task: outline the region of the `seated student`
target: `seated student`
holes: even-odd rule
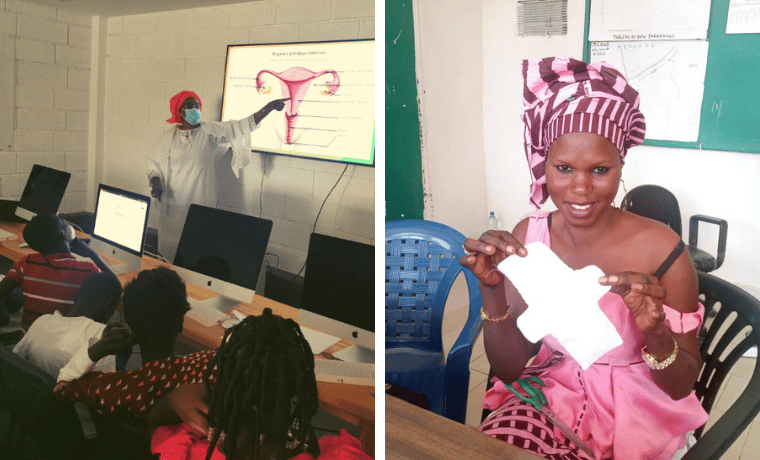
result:
[[[26,256],[19,260],[0,283],[0,304],[4,303],[14,289],[21,287],[24,299],[23,304],[22,326],[27,330],[39,316],[59,311],[64,315],[72,308],[75,295],[83,281],[91,274],[101,271],[113,273],[96,252],[76,238],[74,229],[58,215],[50,214],[38,214],[23,229],[23,237],[30,248],[38,252]],[[12,306],[0,306],[0,321],[7,323],[8,313],[14,313],[20,309],[22,305]],[[77,258],[74,254],[91,259]]]
[[[55,378],[61,373],[72,373],[74,364],[106,372],[115,372],[115,362],[113,354],[126,346],[131,347],[131,337],[127,327],[119,323],[103,324],[112,316],[121,297],[122,289],[119,279],[111,273],[99,272],[91,275],[83,281],[75,297],[74,305],[68,313],[64,316],[58,311],[40,316],[16,345],[13,351]],[[94,439],[97,434],[88,407],[79,404],[74,408],[79,418],[85,439]]]
[[[125,287],[123,296],[124,310],[124,320],[132,330],[135,342],[139,345],[143,365],[155,360],[172,356],[177,337],[182,333],[185,313],[189,310],[185,283],[175,270],[165,267],[158,267],[154,269],[142,271]]]
[[[134,342],[139,345],[143,366],[136,371],[107,373],[91,371],[85,366],[76,366],[77,372],[61,372],[55,392],[60,399],[87,403],[100,412],[114,411],[117,407],[142,419],[154,402],[150,400],[168,392],[167,379],[172,375],[163,369],[180,369],[173,365],[188,360],[172,356],[176,340],[183,328],[184,315],[189,309],[185,284],[176,272],[166,267],[158,267],[151,270],[141,271],[136,278],[126,285],[123,296],[124,320],[131,329]],[[148,383],[157,381],[156,375],[161,383]]]
[[[74,306],[65,316],[58,311],[40,316],[16,345],[13,351],[31,362],[56,379],[59,373],[76,354],[87,354],[94,363],[93,369],[108,372],[115,372],[114,356],[108,352],[113,352],[128,344],[125,340],[128,334],[127,329],[118,323],[113,323],[106,326],[105,322],[112,316],[121,297],[122,287],[118,278],[108,273],[102,272],[91,275],[83,281],[74,301]]]
[[[317,441],[311,422],[318,409],[318,398],[313,354],[297,323],[272,314],[268,307],[261,316],[250,316],[226,331],[222,342],[204,376],[208,376],[216,368],[216,379],[205,378],[205,383],[180,385],[152,409],[148,417],[148,425],[179,424],[159,427],[152,438],[152,451],[163,459],[261,460],[294,458],[299,460],[322,459],[369,459],[356,438],[343,431],[337,436],[326,436]]]

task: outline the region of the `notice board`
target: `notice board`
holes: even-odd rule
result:
[[[684,107],[667,106],[666,98],[658,97],[657,102],[664,105],[674,121],[693,120],[695,140],[685,141],[650,138],[649,128],[644,145],[760,153],[760,130],[757,125],[760,120],[760,89],[756,86],[760,79],[760,33],[727,33],[731,0],[711,0],[709,7],[709,17],[705,39],[701,40],[708,50],[702,83],[698,80],[701,69],[674,82],[685,85],[703,84],[701,103],[692,105],[685,114]],[[589,21],[591,21],[592,3],[600,4],[606,2],[606,6],[619,5],[624,15],[641,15],[643,20],[653,12],[648,8],[632,7],[630,3],[607,0],[587,0],[584,60],[592,60],[592,43],[589,38]],[[627,45],[664,43],[659,41],[638,40],[636,35],[624,38]],[[599,42],[594,42],[593,46],[599,53],[600,47]],[[671,49],[681,48],[673,40]],[[735,8],[742,0],[733,0]],[[621,43],[609,41],[617,47]],[[663,62],[669,59],[663,54]],[[690,40],[692,45],[699,40]],[[632,86],[639,89],[633,81]]]

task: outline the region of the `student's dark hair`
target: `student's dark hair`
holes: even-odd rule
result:
[[[31,249],[44,254],[49,254],[57,248],[62,237],[60,234],[60,224],[61,218],[54,214],[36,214],[25,226],[23,230],[23,236],[25,241]]]
[[[177,334],[182,332],[185,313],[189,310],[185,284],[176,272],[166,267],[158,267],[151,270],[140,271],[136,277],[125,286],[123,298],[124,310],[124,319],[137,337],[149,340],[160,340],[172,334]]]
[[[318,409],[318,397],[312,350],[296,322],[272,314],[272,309],[266,308],[261,316],[248,316],[237,325],[227,330],[211,366],[216,365],[216,380],[213,390],[206,378],[207,394],[211,394],[208,418],[214,434],[205,460],[210,460],[214,448],[219,441],[221,432],[225,434],[224,449],[227,458],[238,458],[237,439],[241,429],[249,430],[253,459],[259,459],[263,444],[277,450],[279,459],[287,459],[286,450],[297,445],[317,458],[321,452],[311,422]]]

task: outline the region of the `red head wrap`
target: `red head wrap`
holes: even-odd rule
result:
[[[172,117],[166,120],[169,123],[182,123],[182,119],[180,115],[179,110],[183,102],[187,99],[191,97],[195,98],[198,102],[201,109],[202,107],[202,103],[200,98],[195,92],[191,91],[181,91],[172,97],[170,101],[170,110],[172,114]]]

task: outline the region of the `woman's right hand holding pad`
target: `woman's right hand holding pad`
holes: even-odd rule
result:
[[[527,251],[523,244],[508,231],[488,230],[477,239],[467,238],[463,246],[466,255],[460,258],[460,264],[472,271],[483,285],[493,287],[501,282],[502,276],[497,267],[499,263],[508,257],[515,254],[521,257],[527,256]]]

